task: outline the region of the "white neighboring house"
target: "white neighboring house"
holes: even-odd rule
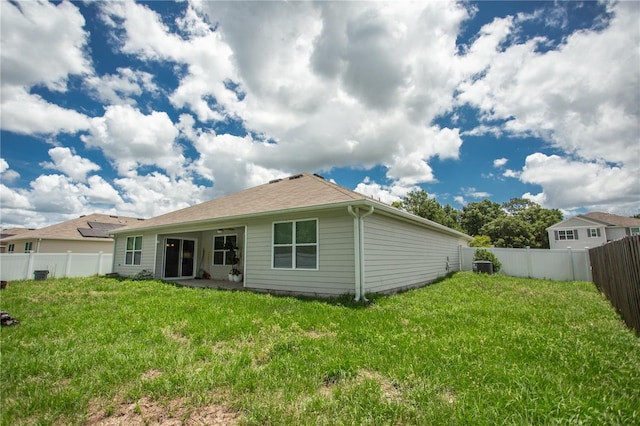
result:
[[[576,216],[562,221],[551,226],[546,229],[548,233],[550,245],[550,249],[582,249],[596,247],[606,243],[612,241],[632,235],[640,234],[640,219],[614,215],[613,214],[598,212],[593,212]]]

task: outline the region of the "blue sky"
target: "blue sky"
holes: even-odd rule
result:
[[[218,2],[197,0],[180,2],[1,2],[1,93],[0,210],[2,227],[40,227],[95,212],[147,218],[302,171],[317,172],[339,184],[387,202],[398,200],[411,190],[422,189],[456,208],[487,198],[497,202],[525,196],[547,208],[560,208],[567,216],[592,210],[633,216],[640,208],[640,2]]]

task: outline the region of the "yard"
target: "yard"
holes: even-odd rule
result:
[[[11,282],[0,294],[0,307],[22,323],[1,330],[1,411],[3,425],[38,424],[251,424],[255,425],[416,424],[640,424],[640,338],[627,329],[610,306],[590,282],[559,282],[459,273],[434,285],[396,295],[372,297],[370,305],[355,304],[348,299],[318,300],[239,292],[181,288],[154,281],[121,281],[106,278],[62,279]]]

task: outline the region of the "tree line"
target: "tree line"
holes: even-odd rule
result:
[[[520,198],[513,198],[507,202],[500,204],[487,199],[467,204],[461,209],[457,209],[448,204],[443,206],[424,190],[418,190],[408,193],[401,201],[393,203],[394,206],[416,215],[436,222],[474,237],[471,246],[482,247],[494,246],[498,247],[521,248],[527,247],[536,248],[549,248],[549,242],[546,228],[564,219],[563,215],[559,209],[546,209],[531,200]]]

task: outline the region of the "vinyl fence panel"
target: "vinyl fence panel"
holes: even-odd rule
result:
[[[500,272],[506,275],[520,277],[525,277],[563,281],[577,280],[584,281],[591,281],[591,275],[589,258],[586,250],[559,249],[551,250],[546,249],[490,248],[481,248],[493,253],[502,264],[502,268]],[[475,251],[480,248],[461,247],[462,270],[469,271],[473,270],[473,260]]]
[[[95,275],[103,275],[111,272],[113,255],[109,253],[76,253],[69,252],[65,253],[0,253],[0,279],[4,281],[27,279],[34,279],[34,271],[47,270],[49,277],[81,277]]]

